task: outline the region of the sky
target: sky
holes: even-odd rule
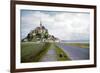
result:
[[[29,10],[21,10],[20,16],[21,20],[20,18],[21,26],[21,39],[26,37],[29,32],[34,29],[40,25],[40,20],[43,26],[45,26],[48,30],[49,34],[53,35],[59,39],[62,40],[89,40],[89,33],[90,27],[89,29],[90,23],[90,13],[85,13],[87,12],[83,13],[77,12],[59,11],[45,11]]]

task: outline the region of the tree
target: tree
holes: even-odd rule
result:
[[[48,37],[48,32],[47,29],[44,35],[44,38],[47,39]]]
[[[28,41],[31,41],[33,37],[33,35],[32,34],[28,34],[27,37]]]

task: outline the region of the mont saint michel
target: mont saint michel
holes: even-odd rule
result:
[[[89,53],[90,55],[90,46],[89,39],[90,34],[89,30],[90,21],[89,23],[90,17],[89,19],[90,15],[89,13],[70,12],[62,11],[51,11],[33,10],[21,10],[20,17],[20,26],[21,24],[20,30],[21,28],[20,37],[20,55],[21,63],[26,63],[43,62],[47,62],[64,61],[68,61],[85,60],[89,60],[90,58]]]
[[[59,39],[58,38],[54,36],[49,34],[49,32],[47,28],[45,28],[45,25],[44,27],[40,21],[40,26],[36,27],[35,29],[30,31],[24,39],[22,39],[23,42],[27,41],[26,42],[28,41],[37,42],[59,42]]]

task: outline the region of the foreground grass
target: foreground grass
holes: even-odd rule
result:
[[[57,55],[57,59],[58,61],[62,61],[71,60],[68,56],[69,55],[65,53],[62,49],[55,45],[56,48],[55,48]]]
[[[44,46],[44,43],[40,43],[26,42],[22,42],[21,45],[21,62],[32,62],[33,61],[33,57],[34,59],[36,55],[41,51],[42,51],[42,47]]]
[[[89,43],[65,43],[65,45],[69,46],[73,46],[83,48],[89,48]]]
[[[48,49],[48,48],[50,45],[50,43],[40,43],[26,42],[22,42],[21,45],[21,61],[22,63],[29,62],[38,62],[41,57],[45,54]]]
[[[34,62],[39,62],[42,57],[46,54],[49,49],[49,47],[52,45],[50,43],[46,42],[44,46],[42,48],[43,50],[38,53],[35,57]]]

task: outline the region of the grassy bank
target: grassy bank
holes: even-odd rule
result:
[[[46,42],[44,46],[42,48],[43,50],[38,53],[35,57],[34,62],[39,62],[42,57],[46,54],[49,49],[49,48],[51,45],[51,44]]]
[[[55,45],[56,48],[55,48],[57,55],[57,59],[58,61],[62,61],[71,60],[68,56],[69,55],[65,53],[62,49]]]
[[[89,43],[63,43],[68,46],[73,46],[83,48],[89,48]]]
[[[22,42],[21,45],[21,62],[24,62],[22,63],[27,62],[35,62],[39,61],[39,60],[41,57],[47,50],[50,45],[49,43],[40,43],[26,42]]]

